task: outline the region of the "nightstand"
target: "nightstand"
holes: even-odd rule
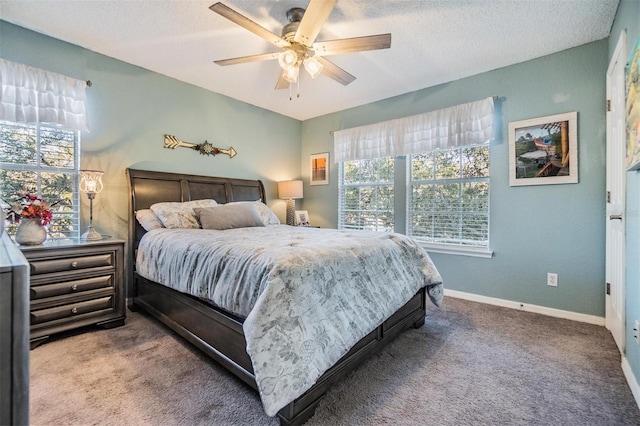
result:
[[[107,328],[123,325],[126,317],[124,269],[124,241],[109,238],[96,241],[87,241],[76,239],[50,240],[39,246],[19,246],[29,263],[30,271],[30,344],[32,349],[54,334],[91,325],[97,325]]]

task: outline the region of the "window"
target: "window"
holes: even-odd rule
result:
[[[462,147],[411,155],[409,161],[407,234],[425,242],[484,247],[489,246],[489,145]]]
[[[493,139],[494,101],[493,97],[397,119],[334,131],[334,157],[339,166],[339,178],[338,227],[403,232],[423,242],[429,251],[483,257],[492,257],[489,246],[489,141]]]
[[[36,194],[49,202],[60,200],[60,203],[52,207],[53,219],[48,228],[48,238],[79,237],[79,198],[77,180],[79,165],[79,131],[52,126],[23,124],[4,121],[0,121],[0,197],[10,204],[19,199],[26,193]],[[17,225],[7,224],[6,230],[11,234],[15,233]]]
[[[395,166],[393,157],[387,157],[378,159],[349,161],[339,164],[339,209],[338,228],[343,229],[358,229],[382,231],[394,231],[394,170]]]
[[[443,250],[450,253],[471,251],[465,254],[485,256],[474,251],[479,248],[484,250],[489,248],[489,182],[490,176],[489,145],[479,145],[438,150],[408,156],[405,180],[403,171],[404,157],[388,157],[379,159],[347,161],[339,165],[339,229],[360,229],[382,231],[393,231],[402,232],[413,237],[434,249],[446,245],[453,248]],[[406,192],[406,202],[395,207],[404,211],[394,211],[395,198]],[[406,214],[406,227],[403,221],[395,223]]]

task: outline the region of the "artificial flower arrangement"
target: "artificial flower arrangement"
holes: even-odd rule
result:
[[[59,201],[49,203],[37,196],[30,194],[25,194],[17,203],[10,206],[7,210],[7,219],[14,223],[18,223],[22,219],[35,219],[39,220],[40,224],[44,226],[48,225],[51,221],[53,217],[51,207],[59,203]]]

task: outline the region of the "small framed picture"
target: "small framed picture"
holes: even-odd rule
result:
[[[310,155],[310,185],[327,185],[329,182],[329,152],[314,154]]]
[[[295,222],[296,226],[301,226],[308,227],[310,226],[310,222],[308,212],[303,210],[299,210],[295,211]]]

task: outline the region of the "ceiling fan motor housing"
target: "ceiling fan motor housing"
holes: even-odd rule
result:
[[[303,16],[305,12],[305,9],[297,7],[288,10],[286,14],[289,23],[285,25],[282,29],[281,33],[281,37],[290,42],[295,35],[297,31]]]

